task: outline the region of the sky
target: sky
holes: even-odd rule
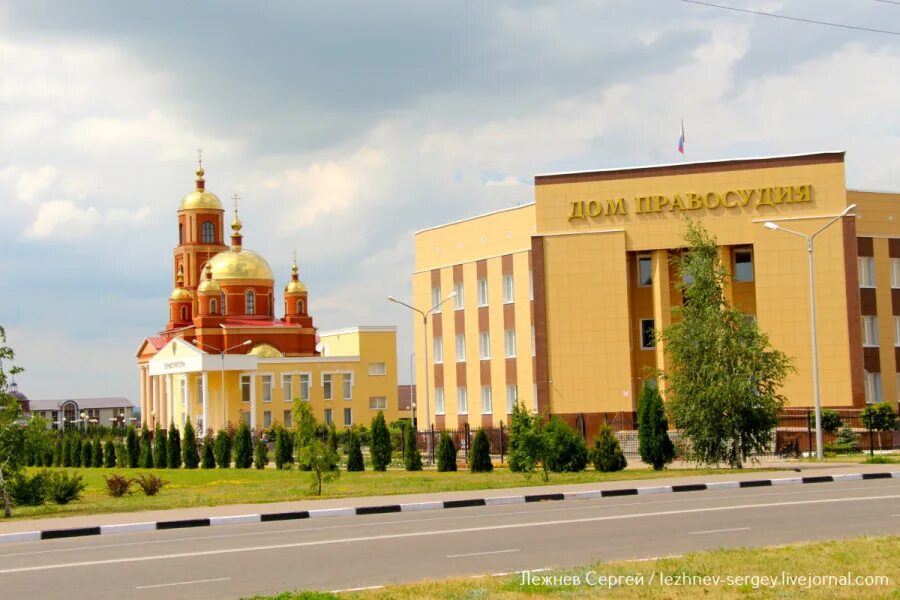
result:
[[[161,331],[167,320],[179,200],[193,189],[198,148],[202,148],[208,188],[224,200],[240,193],[245,246],[265,256],[275,271],[277,293],[289,277],[292,251],[296,250],[314,321],[321,330],[360,325],[397,325],[400,384],[408,381],[412,323],[410,313],[385,297],[410,298],[414,232],[418,229],[532,201],[534,174],[678,162],[677,138],[683,118],[688,161],[846,149],[848,188],[900,191],[900,37],[733,12],[676,0],[433,2],[166,1],[142,2],[12,0],[0,4],[0,319],[23,372],[18,387],[31,398],[122,396],[139,401],[135,353],[143,338]],[[718,4],[804,18],[900,32],[900,5],[876,0],[717,0]]]

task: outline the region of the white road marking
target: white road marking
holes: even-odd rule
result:
[[[727,532],[742,531],[750,530],[750,527],[740,527],[738,528],[733,528],[710,530],[706,530],[700,531],[690,532],[690,535],[695,535],[710,534]]]
[[[345,589],[333,590],[329,593],[335,594],[340,593],[347,593],[379,589],[383,589],[385,587],[382,585],[373,585],[375,586],[370,586],[350,588]]]
[[[375,541],[505,530],[621,520],[640,519],[651,517],[698,513],[717,512],[763,508],[820,504],[831,504],[877,500],[900,499],[900,495],[890,495],[751,504],[639,513],[537,522],[531,522],[401,533],[321,540],[259,546],[176,553],[169,554],[52,564],[5,569],[0,570],[0,574],[8,574],[90,566],[178,559],[287,549]]]
[[[521,549],[506,549],[504,550],[490,551],[470,553],[463,554],[447,555],[446,558],[459,558],[466,557],[508,553],[519,552]]]
[[[216,582],[223,581],[227,581],[231,579],[230,577],[226,577],[222,578],[218,578],[178,582],[159,584],[140,586],[136,586],[135,589],[150,589],[183,585],[190,585],[194,584]]]
[[[622,562],[644,562],[660,560],[676,558],[683,556],[682,554],[676,554],[672,555],[667,555],[650,557],[642,558],[638,558],[621,561]]]

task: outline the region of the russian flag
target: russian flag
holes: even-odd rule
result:
[[[685,137],[683,123],[683,119],[681,122],[681,127],[680,134],[678,140],[678,144],[677,148],[680,153],[684,156],[684,149]]]

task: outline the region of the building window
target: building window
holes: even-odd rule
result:
[[[480,359],[483,360],[490,359],[490,339],[489,332],[484,331],[479,333],[479,345]]]
[[[183,244],[184,242],[184,225],[180,222],[178,228],[178,233],[179,245]]]
[[[443,363],[443,356],[442,337],[438,336],[433,338],[433,363],[438,364]]]
[[[245,295],[246,309],[246,314],[251,315],[255,314],[255,294],[252,290],[248,290]]]
[[[292,375],[288,374],[284,374],[282,377],[282,391],[283,401],[288,402],[292,401],[293,397],[292,386]]]
[[[873,404],[881,402],[882,398],[882,391],[881,372],[875,372],[871,373],[864,370],[864,376],[866,400],[866,404]]]
[[[264,402],[271,402],[272,398],[272,389],[273,379],[271,375],[262,375],[262,394]]]
[[[369,410],[387,410],[387,400],[385,396],[379,396],[377,397],[369,397]]]
[[[185,407],[187,403],[187,381],[186,377],[180,380],[180,385],[181,407]]]
[[[250,425],[251,421],[251,416],[249,412],[242,412],[242,422],[248,426]]]
[[[204,221],[201,226],[201,242],[208,244],[214,243],[215,239],[215,229],[214,224],[210,221]]]
[[[209,300],[209,314],[213,315],[218,313],[218,307],[217,300],[214,298]],[[184,307],[182,307],[182,320],[186,319],[186,312]]]
[[[878,334],[877,317],[870,315],[864,315],[861,317],[862,337],[863,346],[870,347],[878,347]]]
[[[654,349],[655,347],[655,323],[653,319],[641,319],[640,322],[641,349],[645,350]]]
[[[308,402],[309,398],[310,378],[309,374],[302,374],[299,376],[300,380],[300,399]]]
[[[468,414],[467,393],[467,389],[464,387],[457,387],[457,414]]]
[[[638,272],[638,286],[643,287],[651,287],[653,282],[652,271],[652,257],[644,255],[646,256],[638,256],[637,260]]]
[[[893,316],[894,326],[894,343],[895,347],[900,347],[900,316]]]
[[[286,428],[292,427],[292,410],[283,410],[283,423]]]
[[[376,363],[369,363],[368,368],[368,374],[371,376],[382,376],[386,375],[386,363],[382,362]]]
[[[350,374],[344,374],[342,379],[343,400],[351,400],[352,379]]]
[[[227,309],[226,296],[225,292],[222,292],[221,297],[221,314],[224,315],[227,313]]]
[[[492,391],[490,386],[481,386],[481,396],[482,414],[492,414]]]
[[[503,277],[503,289],[504,303],[508,304],[514,302],[514,280],[512,274],[505,274]]]
[[[529,270],[529,298],[530,300],[534,300],[534,285],[533,272]]]
[[[198,377],[196,381],[196,394],[198,403],[202,403],[204,396],[204,392],[203,381],[202,377]]]
[[[488,306],[488,284],[487,279],[478,279],[477,283],[478,301],[478,306]]]
[[[445,414],[445,404],[444,391],[443,387],[435,387],[435,413],[441,415]]]
[[[344,426],[347,427],[351,426],[353,422],[352,419],[352,408],[344,408]]]
[[[535,326],[531,326],[531,353],[532,357],[536,356],[536,331]]]
[[[505,357],[508,358],[514,358],[516,355],[516,339],[515,330],[509,329],[504,331]]]
[[[333,421],[332,413],[332,409],[328,408],[327,407],[324,411],[324,421],[325,425],[331,425]]]
[[[323,395],[325,400],[332,400],[332,374],[323,374]]]
[[[183,306],[180,309],[180,317],[182,321],[188,320],[187,319],[187,308]],[[210,312],[215,315],[215,310],[214,305],[215,301],[214,298],[211,302],[211,307]]]
[[[251,375],[241,375],[240,381],[241,385],[241,397],[243,402],[250,402],[251,392]]]
[[[465,336],[461,334],[457,334],[455,340],[456,338],[456,362],[465,362],[466,358],[466,353]]]
[[[464,299],[463,286],[462,282],[454,282],[454,290],[455,298],[454,296],[455,308],[457,310],[463,310],[464,306]]]
[[[301,315],[304,314],[304,304],[303,300],[297,300],[296,305],[296,310],[297,314]]]
[[[891,288],[900,288],[900,258],[891,258]]]
[[[266,410],[268,411],[264,411],[263,416],[263,425],[266,429],[267,428],[271,427],[272,418],[271,413],[271,411]]]
[[[736,249],[733,254],[734,256],[734,267],[733,280],[736,282],[750,282],[754,280],[752,253],[752,249],[746,248],[744,249]]]
[[[506,389],[507,411],[508,414],[512,414],[514,409],[518,402],[518,394],[517,385],[513,384],[507,384]]]
[[[868,288],[875,287],[874,262],[873,257],[858,257],[859,283],[860,287]]]
[[[440,287],[432,287],[432,300],[433,312],[436,314],[441,312],[441,291]]]

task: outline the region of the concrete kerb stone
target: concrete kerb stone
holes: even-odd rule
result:
[[[670,493],[772,486],[796,485],[831,482],[900,478],[900,471],[869,473],[851,473],[830,475],[700,483],[582,491],[437,501],[387,505],[321,509],[278,513],[251,514],[153,522],[143,522],[63,529],[57,529],[0,534],[0,543],[22,542],[96,535],[223,525],[330,517],[383,514],[397,512],[411,512],[483,506],[490,506],[564,500],[571,500]]]

